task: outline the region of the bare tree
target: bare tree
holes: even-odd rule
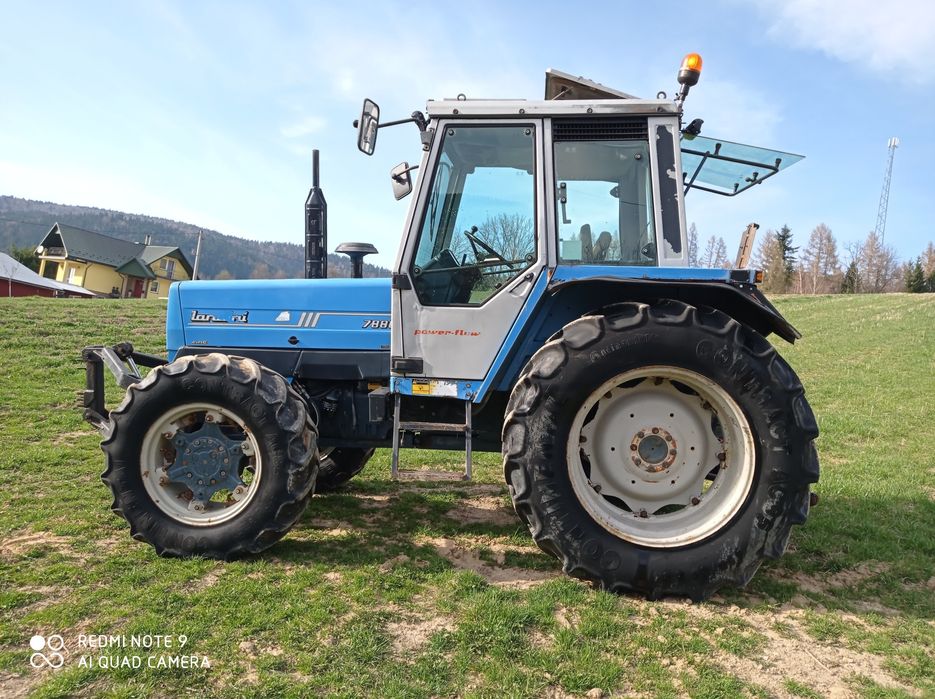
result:
[[[698,234],[695,223],[691,223],[688,233],[688,267],[699,267],[698,246]]]
[[[921,257],[921,261],[924,273],[927,278],[935,274],[935,244],[929,242]]]
[[[727,254],[727,249],[725,241],[722,237],[718,236],[716,245],[714,262],[713,267],[727,269],[731,267]]]
[[[864,242],[860,247],[856,257],[858,266],[860,270],[860,291],[868,293],[881,293],[895,287],[899,279],[899,266],[895,253],[892,248],[882,243],[874,230],[868,234]]]
[[[837,251],[837,244],[830,228],[821,222],[812,232],[805,250],[801,253],[799,269],[800,292],[813,294],[827,293],[840,286],[840,264]]]
[[[511,261],[524,260],[528,254],[535,254],[535,243],[534,228],[530,218],[521,214],[499,213],[488,217],[478,228],[474,235],[487,244],[504,258]],[[454,231],[449,248],[459,262],[466,253],[470,262],[474,262],[474,253],[467,237],[461,231]],[[481,248],[479,252],[483,255],[487,252]]]

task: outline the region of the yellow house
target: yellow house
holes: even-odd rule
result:
[[[184,254],[178,247],[152,245],[122,240],[72,226],[56,223],[46,235],[35,250],[40,259],[39,275],[57,281],[80,286],[101,295],[125,298],[167,297],[171,282],[191,279],[193,269]]]

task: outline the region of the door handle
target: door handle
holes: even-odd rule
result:
[[[529,271],[510,289],[510,293],[513,293],[523,285],[527,283],[532,281],[533,277],[534,277],[533,272]]]

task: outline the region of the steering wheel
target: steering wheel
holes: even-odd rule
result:
[[[477,226],[472,226],[469,231],[464,231],[464,235],[468,238],[478,262],[483,259],[479,253],[479,247],[505,264],[511,269],[514,269],[514,264],[505,258],[487,243],[475,235],[478,229]]]

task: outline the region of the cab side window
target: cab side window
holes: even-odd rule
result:
[[[435,171],[410,271],[418,298],[424,305],[480,305],[536,261],[537,235],[535,227],[535,133],[532,125],[488,126],[452,126],[444,131],[441,156]]]
[[[565,264],[656,265],[658,258],[656,248],[649,147],[645,121],[609,121],[602,125],[592,120],[585,126],[572,121],[555,121],[553,128],[555,178],[559,240],[558,251],[560,261]]]

